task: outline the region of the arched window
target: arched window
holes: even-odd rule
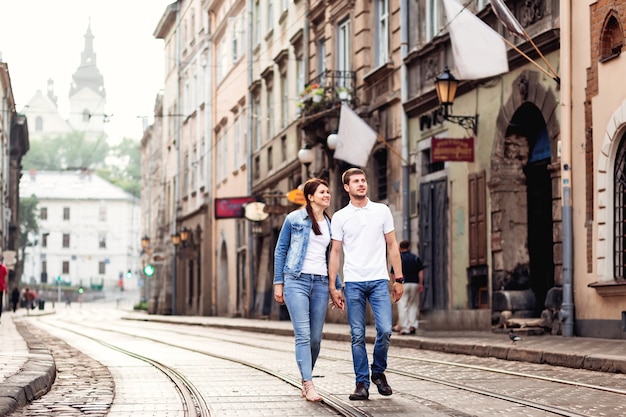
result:
[[[600,61],[604,62],[619,56],[621,52],[623,44],[623,32],[618,18],[614,15],[610,15],[607,19],[603,28],[600,41]]]
[[[614,188],[614,278],[625,278],[624,269],[626,265],[626,135],[623,136],[616,155],[615,163],[613,184]]]

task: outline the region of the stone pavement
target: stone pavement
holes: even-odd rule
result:
[[[626,373],[626,342],[619,340],[544,335],[540,336],[524,336],[517,344],[510,341],[507,333],[447,331],[420,331],[414,335],[400,335],[393,333],[391,345],[428,350],[545,364],[607,372]],[[3,312],[0,324],[0,416],[4,416],[47,392],[55,380],[56,370],[54,360],[48,348],[31,335],[19,321],[28,320],[22,308],[17,313]],[[290,321],[251,320],[239,318],[149,315],[142,312],[127,311],[125,319],[217,327],[286,335],[293,335]],[[345,324],[326,323],[323,336],[328,340],[350,340],[349,326]],[[35,310],[31,311],[30,315],[50,314],[53,310]],[[373,342],[375,331],[370,327],[367,332],[369,344]]]

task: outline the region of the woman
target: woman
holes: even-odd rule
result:
[[[331,239],[330,232],[330,217],[325,210],[329,207],[331,198],[327,181],[317,178],[312,178],[305,183],[303,191],[306,199],[306,206],[287,215],[280,232],[275,250],[274,299],[280,304],[286,304],[294,328],[296,360],[300,371],[303,383],[302,395],[309,401],[321,401],[322,397],[316,392],[312,379],[312,371],[320,351],[323,326],[329,301],[328,276],[328,252]],[[337,287],[341,289],[341,284],[337,278]]]

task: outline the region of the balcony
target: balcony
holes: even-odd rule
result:
[[[300,117],[304,119],[331,110],[339,109],[342,102],[344,102],[354,106],[356,99],[356,73],[352,71],[340,71],[326,70],[310,81],[301,93],[297,103],[299,111]]]

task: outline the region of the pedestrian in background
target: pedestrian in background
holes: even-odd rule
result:
[[[401,298],[403,291],[402,265],[391,212],[387,205],[373,202],[367,197],[368,185],[365,172],[358,168],[350,168],[342,174],[343,185],[350,198],[349,204],[334,214],[331,226],[332,232],[332,244],[329,265],[330,291],[333,304],[339,308],[344,308],[344,300],[340,291],[334,289],[334,280],[339,268],[342,249],[344,256],[343,272],[345,301],[351,332],[352,353],[354,370],[356,377],[356,390],[349,396],[349,400],[365,400],[369,398],[370,378],[365,336],[366,326],[366,307],[368,300],[374,316],[376,331],[371,369],[371,380],[377,387],[380,394],[385,396],[392,395],[392,389],[389,385],[384,373],[387,367],[387,359],[392,331],[392,304]],[[388,282],[387,253],[392,266],[398,272],[392,287],[391,301]]]
[[[29,315],[34,301],[34,296],[29,287],[26,287],[24,293],[25,307],[27,311],[27,315]]]
[[[419,256],[410,251],[410,243],[406,240],[402,240],[399,245],[402,267],[402,271],[404,275],[404,291],[402,296],[398,303],[398,317],[399,331],[401,335],[415,334],[418,327],[419,303],[420,293],[423,292],[423,263]],[[391,275],[395,279],[394,269],[391,266]]]
[[[6,292],[7,288],[7,279],[8,271],[4,263],[2,258],[0,258],[0,318],[3,308],[4,293]]]
[[[20,300],[20,291],[17,285],[13,288],[11,295],[11,299],[12,309],[13,313],[15,313]]]
[[[274,299],[280,304],[286,304],[294,330],[296,360],[303,383],[302,395],[309,401],[322,401],[322,397],[317,393],[312,380],[312,372],[320,351],[323,327],[329,302],[328,260],[331,237],[331,222],[326,210],[330,204],[331,197],[328,184],[324,179],[312,178],[304,184],[303,191],[306,201],[306,206],[287,215],[280,232],[274,253]],[[333,280],[333,284],[342,285],[338,280]]]

